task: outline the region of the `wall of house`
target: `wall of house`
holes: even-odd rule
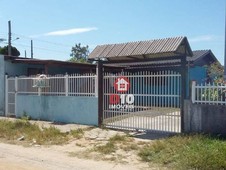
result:
[[[205,67],[195,66],[196,67],[191,67],[189,70],[189,81],[195,81],[199,84],[207,82],[206,81],[207,75],[206,73],[207,71]]]
[[[168,107],[179,107],[180,105],[180,93],[181,87],[180,89],[181,83],[177,82],[179,81],[179,79],[171,80],[171,82],[168,82],[163,85],[157,84],[158,83],[155,84],[145,83],[145,78],[140,78],[141,81],[133,81],[130,82],[133,90],[134,95],[135,94],[144,94],[143,96],[141,95],[135,95],[135,97],[134,104],[139,106],[143,105],[143,106],[147,105],[148,106],[154,106],[159,107],[157,106]],[[146,93],[147,95],[147,96],[145,95]]]
[[[40,65],[22,64],[24,63],[13,63],[9,61],[5,61],[5,73],[9,75],[7,76],[27,76],[28,74],[28,68],[43,68],[44,70],[44,66]]]
[[[36,68],[45,70],[44,69],[44,65],[35,65],[29,64],[17,63],[13,63],[10,61],[5,61],[5,73],[6,73],[10,76],[27,76],[28,74],[28,68]],[[81,72],[76,68],[70,68],[60,67],[50,66],[52,67],[48,67],[48,73],[49,75],[64,74],[72,74]]]
[[[4,56],[2,55],[0,55],[0,116],[3,116],[5,111],[5,71]]]
[[[31,116],[32,119],[36,119],[68,123],[75,123],[87,125],[98,125],[98,99],[95,97],[82,97],[50,96],[43,96],[23,95],[17,95],[16,115],[17,117],[21,117],[25,113],[30,116]]]
[[[48,68],[48,72],[50,75],[61,74],[67,74],[65,73],[70,74],[79,73],[79,70],[76,68],[71,68],[57,67],[50,67]]]
[[[194,104],[189,100],[185,100],[184,117],[184,122],[185,132],[190,133],[205,133],[215,135],[221,134],[220,135],[226,136],[226,110],[226,106],[224,105],[218,105],[198,104]]]

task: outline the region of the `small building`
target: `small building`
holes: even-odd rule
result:
[[[60,75],[79,73],[88,73],[95,72],[96,66],[92,64],[76,63],[69,62],[65,61],[51,60],[45,60],[26,58],[20,57],[16,57],[0,55],[0,115],[4,115],[5,104],[5,76],[11,77],[28,76],[40,74],[53,75],[62,74]]]

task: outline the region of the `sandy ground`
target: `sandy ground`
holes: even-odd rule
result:
[[[36,147],[32,147],[26,148],[22,146],[6,144],[0,143],[0,170],[89,170],[93,169],[104,170],[109,170],[113,169],[122,170],[126,170],[131,169],[129,170],[142,169],[146,167],[138,165],[136,166],[128,164],[121,164],[104,161],[98,161],[85,159],[81,159],[74,157],[70,157],[67,153],[57,150],[51,148]]]
[[[0,143],[0,170],[96,170],[94,169],[103,170],[132,170],[143,169],[141,170],[150,169],[158,169],[140,161],[138,155],[133,151],[118,151],[111,155],[103,155],[93,152],[86,152],[95,145],[99,145],[107,143],[108,139],[116,134],[123,135],[124,132],[115,131],[106,129],[93,128],[92,130],[86,131],[83,138],[73,140],[68,143],[64,145],[41,146],[37,145],[31,145],[26,147],[21,145],[17,145],[2,143]],[[69,131],[73,129],[82,128],[86,128],[89,126],[83,126],[74,124],[58,125],[52,124],[51,122],[37,121],[31,121],[40,125],[40,127],[45,127],[54,126],[65,132]],[[142,134],[140,132],[134,142],[138,144],[140,142],[149,142],[154,139],[165,137],[158,134]],[[0,117],[1,120],[6,118]],[[8,120],[14,120],[13,118]],[[113,157],[115,159],[112,161]]]

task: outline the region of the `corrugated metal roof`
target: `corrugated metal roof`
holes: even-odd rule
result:
[[[149,61],[141,62],[143,61],[139,62],[128,63],[124,62],[115,64],[110,64],[113,66],[120,66],[132,68],[139,67],[143,67],[141,68],[152,65],[158,66],[161,65],[170,66],[174,66],[180,64],[181,60],[179,59],[171,59],[167,60],[167,59],[165,60]],[[194,56],[190,57],[191,56],[187,56],[187,61],[191,63],[195,63],[196,61],[200,59],[204,59],[206,61],[210,60],[214,61],[218,61],[217,60],[214,55],[211,51],[212,50],[196,50],[198,51],[193,51]],[[208,63],[207,61],[206,64]]]
[[[106,46],[102,52],[99,56],[101,57],[104,56],[102,57],[109,55],[107,54],[111,51],[114,46],[114,44],[112,45],[106,45]]]
[[[109,58],[110,57],[117,57],[126,45],[126,43],[122,43],[124,44],[115,44],[113,47],[108,53],[105,57]]]
[[[172,51],[176,51],[182,42],[184,38],[185,37],[178,37],[174,38],[168,38],[167,45],[166,43],[162,50],[162,52]]]
[[[127,56],[131,55],[132,52],[136,49],[140,42],[130,42],[132,43],[127,43],[123,50],[120,52],[119,56]]]
[[[135,56],[141,55],[145,54],[145,53],[151,45],[153,41],[140,41],[136,48],[132,51],[134,52],[132,52],[128,55]]]
[[[106,48],[110,46],[106,45],[101,45],[103,46],[98,46],[95,48],[95,52],[94,55],[97,56],[101,56],[101,55],[105,50],[106,52]]]
[[[165,66],[169,65],[180,64],[181,62],[181,60],[179,59],[175,59],[171,60],[163,60],[155,61],[137,62],[123,63],[109,64],[107,65],[116,66],[131,67],[135,67],[133,66],[140,67],[152,65],[157,65],[155,66],[161,65],[165,65]]]
[[[193,55],[190,46],[186,37],[174,37],[176,38],[155,39],[157,40],[142,41],[125,43],[117,44],[102,45],[98,46],[90,53],[89,58],[89,59],[102,58],[108,58],[109,60],[120,59],[128,59],[132,57],[140,58],[147,57],[171,56],[177,56],[182,55],[191,56]],[[184,53],[186,54],[181,54]]]

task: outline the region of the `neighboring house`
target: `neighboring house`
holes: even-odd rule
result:
[[[195,50],[197,51],[193,51],[193,56],[188,58],[189,66],[189,80],[192,81],[196,81],[198,84],[207,82],[208,81],[207,68],[209,66],[213,63],[218,61],[214,54],[213,54],[211,50]]]
[[[0,55],[0,115],[4,115],[5,99],[5,75],[8,75],[8,77],[23,76],[27,76],[41,74],[53,75],[60,74],[67,74],[82,73],[86,73],[95,72],[96,66],[91,64],[75,63],[62,61],[52,60],[43,60],[27,58],[17,57],[6,56]]]
[[[69,62],[65,61],[51,60],[46,60],[36,59],[17,57],[1,56],[0,59],[0,63],[4,71],[0,73],[4,73],[10,76],[22,76],[20,75],[27,76],[41,74],[55,75],[58,74],[67,74],[89,72],[95,71],[95,66],[91,64],[77,63]]]

